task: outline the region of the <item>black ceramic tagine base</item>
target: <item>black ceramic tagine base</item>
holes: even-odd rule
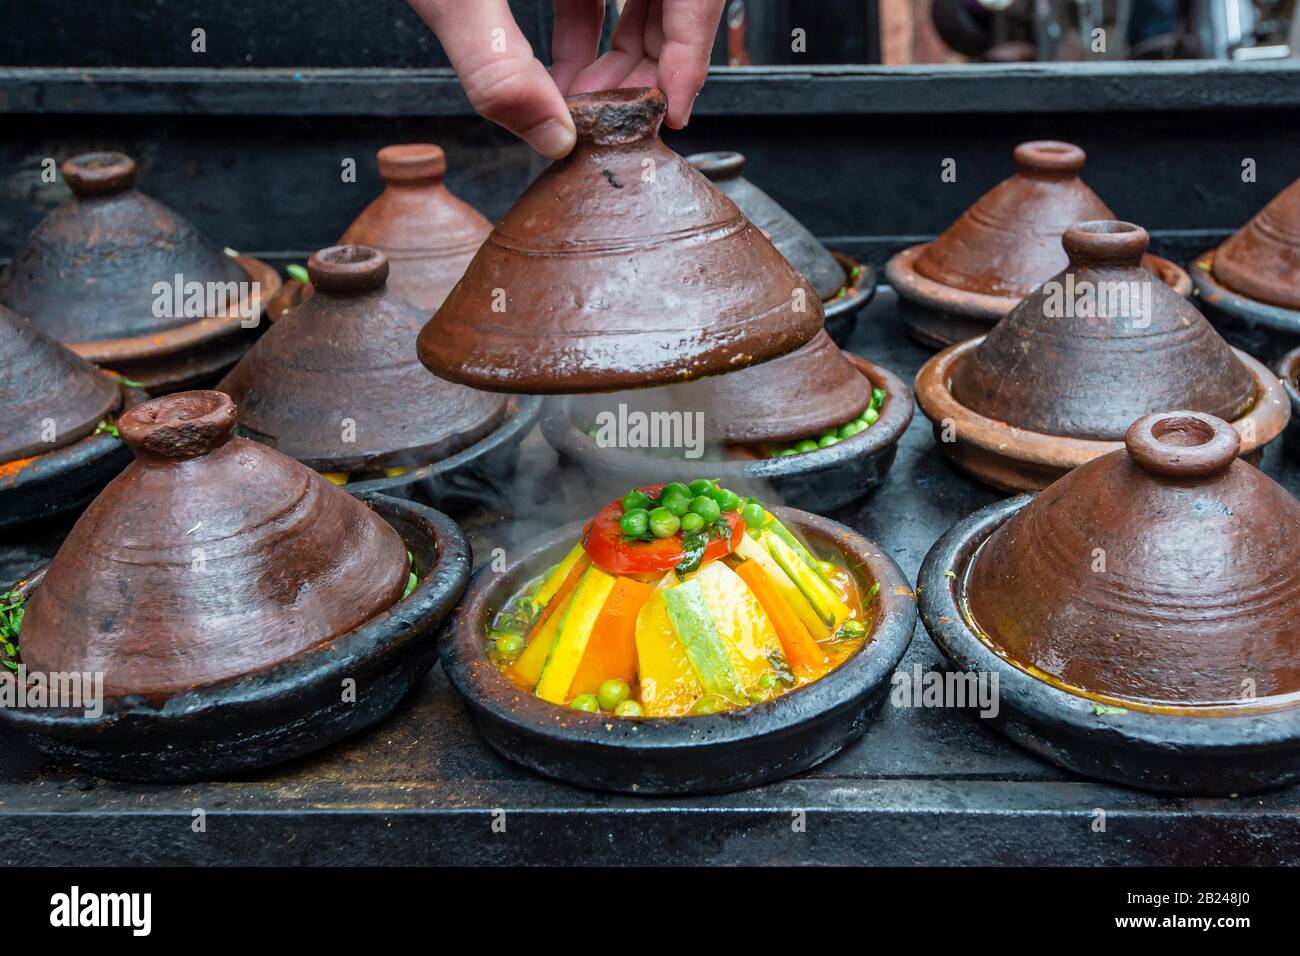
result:
[[[1279,360],[1275,368],[1288,397],[1292,413],[1283,436],[1284,448],[1293,461],[1300,461],[1300,391],[1297,387],[1297,379],[1300,375],[1300,346],[1291,350]]]
[[[473,445],[452,456],[399,475],[350,482],[343,487],[357,495],[379,493],[395,497],[421,501],[443,510],[457,512],[476,506],[507,511],[511,508],[503,490],[509,487],[519,462],[521,444],[537,423],[542,413],[543,399],[539,396],[512,396],[508,417],[499,427]]]
[[[486,565],[477,572],[455,617],[448,623],[441,641],[442,665],[452,683],[466,699],[477,729],[491,746],[508,759],[550,777],[586,788],[649,795],[729,792],[781,779],[818,764],[861,736],[887,697],[891,676],[910,642],[916,619],[915,599],[905,577],[893,560],[856,532],[828,519],[789,509],[775,510],[784,524],[805,536],[815,551],[840,551],[859,574],[880,584],[875,622],[862,649],[820,680],[776,699],[739,710],[695,717],[628,719],[580,712],[543,701],[511,683],[484,654],[483,636],[493,614],[521,585],[568,552],[581,530],[581,522],[556,530],[498,572]]]
[[[1203,254],[1190,264],[1189,271],[1195,291],[1195,303],[1228,342],[1270,365],[1276,363],[1284,354],[1300,345],[1300,312],[1256,301],[1228,289],[1218,282],[1213,273],[1214,251]]]
[[[66,447],[16,463],[9,463],[0,469],[0,530],[11,529],[82,508],[132,460],[132,454],[119,438],[107,433],[93,433]],[[124,411],[148,398],[142,390],[121,386]]]
[[[914,409],[911,391],[894,373],[855,354],[845,355],[874,386],[885,389],[887,397],[878,420],[871,427],[834,445],[803,454],[761,459],[726,459],[670,457],[643,450],[602,447],[573,420],[573,403],[567,398],[548,399],[542,412],[541,428],[545,438],[564,460],[573,462],[592,480],[599,495],[619,496],[651,475],[662,481],[691,481],[706,473],[739,493],[755,495],[785,505],[824,512],[834,510],[868,494],[880,483],[894,461],[898,443],[911,421]]]
[[[1063,690],[1014,666],[983,641],[967,623],[962,595],[968,569],[980,546],[991,534],[1032,499],[1022,495],[989,506],[960,521],[935,544],[919,569],[917,594],[921,618],[932,639],[957,668],[968,673],[998,676],[998,712],[991,719],[998,731],[1036,755],[1085,776],[1155,792],[1212,796],[1258,792],[1300,780],[1300,705],[1268,710],[1263,705],[1230,713],[1178,714],[1112,706]]]
[[[827,333],[838,346],[844,347],[854,332],[861,312],[873,298],[877,287],[877,275],[870,265],[856,261],[846,254],[831,250],[832,255],[845,271],[845,280],[842,293],[824,302],[823,306]]]
[[[86,717],[83,713],[29,708],[0,708],[0,722],[46,754],[110,778],[147,782],[176,782],[217,779],[276,764],[316,751],[384,719],[438,659],[437,628],[463,593],[472,561],[465,537],[449,518],[425,506],[373,494],[363,498],[399,533],[413,557],[420,583],[408,597],[353,631],[308,654],[261,673],[157,701],[133,697],[105,700],[102,717]],[[40,586],[41,571],[15,586],[25,595]],[[346,680],[355,681],[355,695],[344,698]]]

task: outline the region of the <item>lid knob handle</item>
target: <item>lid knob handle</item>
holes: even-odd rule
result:
[[[316,289],[338,294],[351,294],[382,288],[386,283],[389,273],[389,261],[382,251],[368,246],[358,244],[335,246],[319,250],[310,257],[307,267],[311,283]]]
[[[61,172],[69,187],[79,199],[113,194],[131,189],[134,184],[137,166],[134,160],[120,152],[89,152],[70,158],[61,165]]]
[[[1127,452],[1139,467],[1151,474],[1172,478],[1190,478],[1210,476],[1226,470],[1239,455],[1241,444],[1239,433],[1227,422],[1214,416],[1196,411],[1180,410],[1146,415],[1132,424],[1125,437]]]
[[[236,406],[228,394],[214,390],[194,390],[155,398],[124,413],[118,420],[119,434],[135,454],[180,461],[195,458],[209,453],[222,445],[231,438],[236,421]]]

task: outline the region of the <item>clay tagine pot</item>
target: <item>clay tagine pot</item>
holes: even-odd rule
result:
[[[892,674],[909,645],[916,620],[915,596],[898,565],[874,544],[850,528],[820,516],[777,507],[773,513],[817,553],[839,553],[857,576],[863,594],[879,583],[873,619],[864,646],[833,671],[812,684],[768,702],[733,711],[702,716],[610,720],[610,716],[559,708],[514,685],[496,669],[484,650],[484,631],[503,603],[527,581],[564,557],[581,530],[581,522],[562,527],[537,542],[527,553],[514,555],[501,572],[485,564],[475,575],[459,609],[441,638],[441,662],[453,685],[465,697],[478,730],[492,747],[510,760],[549,776],[583,787],[648,795],[724,792],[755,786],[800,772],[829,758],[863,734],[885,700]]]
[[[263,305],[281,285],[277,272],[252,257],[231,256],[208,244],[188,221],[135,189],[136,163],[123,153],[87,153],[65,161],[60,169],[75,198],[51,212],[37,226],[6,271],[0,301],[31,320],[36,329],[64,343],[86,359],[123,374],[154,391],[167,391],[212,378],[245,351],[257,329]]]
[[[385,183],[384,191],[360,213],[338,241],[340,245],[366,245],[379,249],[390,259],[389,288],[422,310],[426,317],[441,305],[493,228],[490,221],[471,206],[451,193],[445,185],[446,159],[443,149],[435,144],[414,144],[389,145],[377,151],[379,171]]]
[[[692,154],[687,160],[706,176],[771,240],[778,251],[808,280],[822,300],[827,330],[835,342],[842,345],[851,336],[858,314],[874,295],[876,278],[870,266],[856,261],[844,254],[831,252],[789,212],[764,191],[744,176],[745,156],[737,151],[714,151]]]
[[[1194,307],[1140,266],[1148,242],[1146,231],[1136,225],[1111,220],[1076,224],[1061,239],[1071,264],[1024,300],[986,336],[947,348],[924,365],[915,380],[918,403],[934,424],[938,445],[958,466],[991,485],[1007,491],[1039,490],[1076,466],[1116,449],[1126,430],[1124,423],[1162,407],[1185,407],[1230,419],[1242,434],[1242,452],[1256,460],[1261,449],[1281,433],[1290,415],[1279,381],[1263,365],[1228,346]]]
[[[1300,343],[1300,179],[1296,180],[1265,206],[1254,218],[1216,249],[1199,256],[1189,267],[1198,299],[1209,318],[1233,344],[1270,363]]]
[[[990,506],[959,523],[935,545],[920,570],[919,589],[923,622],[944,653],[962,670],[999,677],[999,712],[993,719],[1004,733],[1041,756],[1089,776],[1159,791],[1216,794],[1248,792],[1300,779],[1300,505],[1291,494],[1251,465],[1237,460],[1241,436],[1227,422],[1197,411],[1172,411],[1143,416],[1129,428],[1123,447],[1078,468],[1032,499],[1024,496]]]
[[[292,459],[234,434],[236,407],[222,392],[198,391],[152,400],[122,415],[118,428],[137,458],[86,510],[51,563],[19,588],[26,602],[19,654],[27,673],[103,673],[103,712],[3,710],[0,716],[47,752],[81,761],[101,773],[135,779],[194,779],[276,762],[313,750],[384,717],[437,657],[432,629],[456,601],[468,577],[468,547],[450,520],[420,505],[377,497],[367,506]],[[356,681],[355,704],[339,696],[345,677]]]
[[[1281,380],[1291,407],[1292,414],[1284,435],[1284,447],[1293,460],[1300,461],[1300,346],[1287,353],[1279,362],[1277,366],[1278,375]]]
[[[580,466],[603,493],[621,494],[649,473],[669,480],[689,480],[703,468],[733,489],[775,498],[796,507],[836,508],[871,491],[886,474],[914,411],[910,389],[887,368],[840,350],[823,331],[813,341],[788,355],[737,372],[674,386],[549,400],[542,416],[542,433],[563,458]],[[668,435],[680,434],[681,442],[665,447],[636,443],[631,427],[623,429],[625,442],[608,442],[598,428],[603,422],[668,422]],[[849,424],[870,408],[872,423],[833,443],[798,454],[780,456],[777,449]],[[883,401],[873,403],[873,390],[883,391]]]
[[[126,405],[136,404],[141,398],[139,391],[124,386],[112,375],[95,367],[63,346],[34,329],[28,321],[0,305],[0,340],[6,344],[0,355],[0,529],[59,513],[86,501],[128,462],[130,456],[114,434],[113,416]]]
[[[493,432],[506,417],[506,396],[471,389],[432,376],[417,360],[414,344],[425,317],[423,312],[392,291],[388,284],[390,264],[384,253],[366,246],[346,245],[319,250],[307,263],[314,294],[279,319],[219,385],[239,406],[239,425],[246,434],[322,472],[382,472],[385,468],[422,465],[454,455]]]
[[[1065,229],[1081,221],[1114,219],[1114,214],[1079,176],[1087,156],[1078,145],[1054,141],[1030,141],[1015,148],[1016,173],[986,193],[933,242],[912,247],[895,255],[886,266],[886,277],[899,295],[899,312],[910,334],[926,345],[942,348],[987,332],[1023,298],[1069,264],[1059,245]],[[1146,255],[1142,264],[1182,296],[1191,295],[1191,280],[1180,267],[1161,257]]]
[[[658,89],[623,89],[572,97],[567,101],[578,131],[578,146],[534,181],[491,233],[462,278],[419,336],[419,357],[435,374],[476,388],[521,393],[574,393],[674,383],[741,368],[788,353],[808,341],[823,327],[823,310],[817,294],[737,207],[657,137],[667,103]]]

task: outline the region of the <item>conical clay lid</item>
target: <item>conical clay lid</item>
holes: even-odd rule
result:
[[[384,191],[359,214],[340,239],[339,245],[367,245],[381,250],[390,262],[389,288],[425,312],[425,318],[440,306],[492,229],[492,224],[472,206],[452,194],[445,185],[446,159],[443,149],[435,144],[390,145],[378,151],[379,172],[385,183]]]
[[[819,296],[751,222],[698,172],[657,138],[667,105],[661,91],[623,89],[569,98],[579,140],[571,155],[551,166],[529,187],[493,231],[463,277],[419,336],[420,359],[439,376],[480,388],[529,393],[602,391],[678,382],[737,369],[787,353],[810,340],[824,324]]]
[[[1251,220],[1216,250],[1213,269],[1216,278],[1226,286],[1256,301],[1289,309],[1300,310],[1300,178],[1273,199]]]
[[[693,154],[687,160],[698,169],[744,213],[772,242],[775,247],[810,283],[823,301],[833,297],[845,284],[845,271],[821,242],[790,213],[763,190],[742,175],[745,164],[745,155],[734,151],[719,151]]]
[[[1254,377],[1196,308],[1139,265],[1149,240],[1145,230],[1135,225],[1112,220],[1072,225],[1061,241],[1071,264],[1021,302],[955,368],[951,388],[954,399],[985,417],[1044,434],[1098,440],[1120,440],[1135,418],[1162,408],[1191,408],[1233,421],[1250,408],[1257,392]]]
[[[205,316],[188,314],[185,287],[198,282],[206,305],[208,283],[246,283],[250,279],[233,259],[207,243],[192,225],[169,208],[133,189],[137,165],[122,153],[86,153],[62,163],[61,172],[76,198],[47,214],[11,262],[0,301],[29,319],[40,331],[63,342],[87,342],[130,337],[184,325]],[[177,296],[171,291],[181,276],[181,310],[175,308]],[[155,287],[161,282],[168,287],[165,293]]]
[[[194,391],[158,398],[126,412],[118,423],[123,436],[137,460],[105,488],[77,522],[27,604],[20,653],[30,672],[104,672],[106,694],[164,696],[270,668],[348,632],[401,599],[408,573],[405,546],[395,531],[358,501],[306,467],[263,445],[233,436],[236,409],[228,396],[216,391]]]
[[[36,331],[27,320],[0,305],[0,407],[0,462],[8,462],[41,454],[69,445],[93,431],[101,420],[118,409],[122,395],[114,379],[58,343]]]
[[[1290,493],[1254,467],[1236,459],[1241,439],[1227,422],[1198,412],[1177,411],[1147,415],[1132,425],[1124,448],[1077,468],[1039,494],[990,536],[975,558],[966,585],[968,612],[987,638],[1016,662],[1087,692],[1132,700],[1171,704],[1228,703],[1300,692],[1300,505]]]
[[[415,341],[426,315],[386,287],[390,264],[382,252],[363,246],[337,246],[316,252],[307,265],[315,293],[274,323],[219,386],[239,405],[239,424],[255,438],[317,469],[346,471],[431,463],[454,454],[490,433],[506,417],[506,396],[473,389],[434,377],[417,361]]]

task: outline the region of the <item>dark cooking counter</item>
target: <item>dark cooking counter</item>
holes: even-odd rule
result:
[[[116,784],[52,764],[11,737],[0,738],[0,863],[184,863],[365,864],[422,863],[833,863],[1241,864],[1300,862],[1300,787],[1241,799],[1169,799],[1090,782],[1036,759],[957,709],[886,708],[864,739],[812,771],[778,784],[724,796],[644,799],[587,792],[540,778],[497,757],[476,735],[464,706],[437,667],[417,693],[385,724],[316,756],[239,781],[180,786]],[[928,422],[918,413],[882,486],[869,499],[831,515],[861,530],[895,557],[911,580],[932,542],[958,518],[999,497],[949,468],[934,447]],[[526,442],[513,520],[483,509],[462,517],[479,561],[541,529],[589,512],[593,503],[581,478],[560,470],[548,446],[536,432]],[[851,347],[910,379],[929,354],[903,337],[889,292],[882,292],[859,327]],[[0,577],[11,580],[53,552],[62,531],[49,527],[18,541],[0,541]],[[902,669],[938,667],[941,656],[919,624]],[[1276,444],[1265,454],[1264,469],[1293,492],[1300,491],[1300,469],[1286,462]],[[204,810],[205,832],[194,833],[197,810]]]

